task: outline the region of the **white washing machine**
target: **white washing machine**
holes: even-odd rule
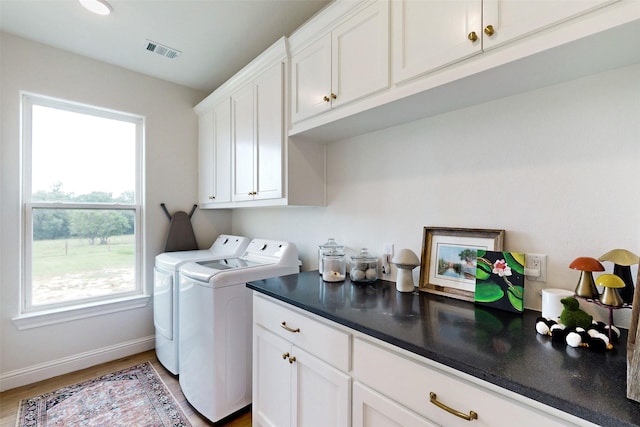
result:
[[[253,239],[242,257],[217,261],[186,263],[180,268],[179,327],[179,354],[180,386],[186,398],[193,407],[212,422],[216,422],[250,404],[252,379],[252,292],[246,286],[246,282],[295,273],[299,271],[298,253],[294,244],[286,242]]]
[[[155,344],[158,360],[173,374],[179,374],[178,351],[178,324],[179,270],[180,266],[187,262],[221,259],[227,257],[236,257],[243,254],[250,241],[247,237],[227,235],[220,235],[209,249],[188,251],[168,252],[157,255],[155,260],[153,301],[154,308]]]

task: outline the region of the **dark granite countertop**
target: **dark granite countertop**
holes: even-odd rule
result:
[[[472,303],[425,293],[396,293],[394,282],[380,280],[371,284],[358,284],[348,281],[337,283],[324,283],[316,270],[314,271],[247,283],[249,288],[363,333],[550,406],[603,426],[640,426],[640,404],[626,398],[626,329],[613,350],[603,353],[595,353],[583,348],[553,347],[549,338],[535,333],[535,321],[540,312],[526,310],[522,315],[476,306]]]

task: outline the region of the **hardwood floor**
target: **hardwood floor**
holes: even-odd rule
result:
[[[146,361],[150,361],[180,405],[194,427],[208,426],[239,427],[251,427],[251,411],[247,410],[216,424],[210,422],[194,410],[186,400],[179,386],[178,379],[165,369],[156,358],[154,349],[149,351],[68,374],[10,390],[0,393],[0,427],[15,427],[19,401],[27,398],[55,390],[66,385],[70,385],[138,364]]]

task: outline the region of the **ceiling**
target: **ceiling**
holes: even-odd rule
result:
[[[95,15],[83,8],[77,0],[0,0],[0,30],[9,33],[155,77],[207,92],[211,92],[282,36],[287,36],[331,1],[329,0],[108,0],[114,11],[108,16]],[[182,52],[173,59],[147,50],[148,40]]]

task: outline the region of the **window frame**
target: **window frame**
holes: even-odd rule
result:
[[[67,321],[70,317],[79,318],[144,306],[151,296],[145,286],[143,263],[144,257],[143,235],[144,231],[142,211],[143,207],[143,171],[144,135],[145,120],[142,116],[25,92],[21,92],[21,177],[22,181],[20,194],[22,211],[21,220],[21,246],[20,315],[13,320],[20,329]],[[129,203],[35,202],[31,200],[32,194],[32,114],[34,105],[133,123],[135,127],[135,178],[134,201]],[[135,221],[134,232],[135,257],[134,264],[134,289],[130,291],[57,303],[32,305],[32,280],[33,216],[34,209],[63,209],[130,210],[134,212]]]

